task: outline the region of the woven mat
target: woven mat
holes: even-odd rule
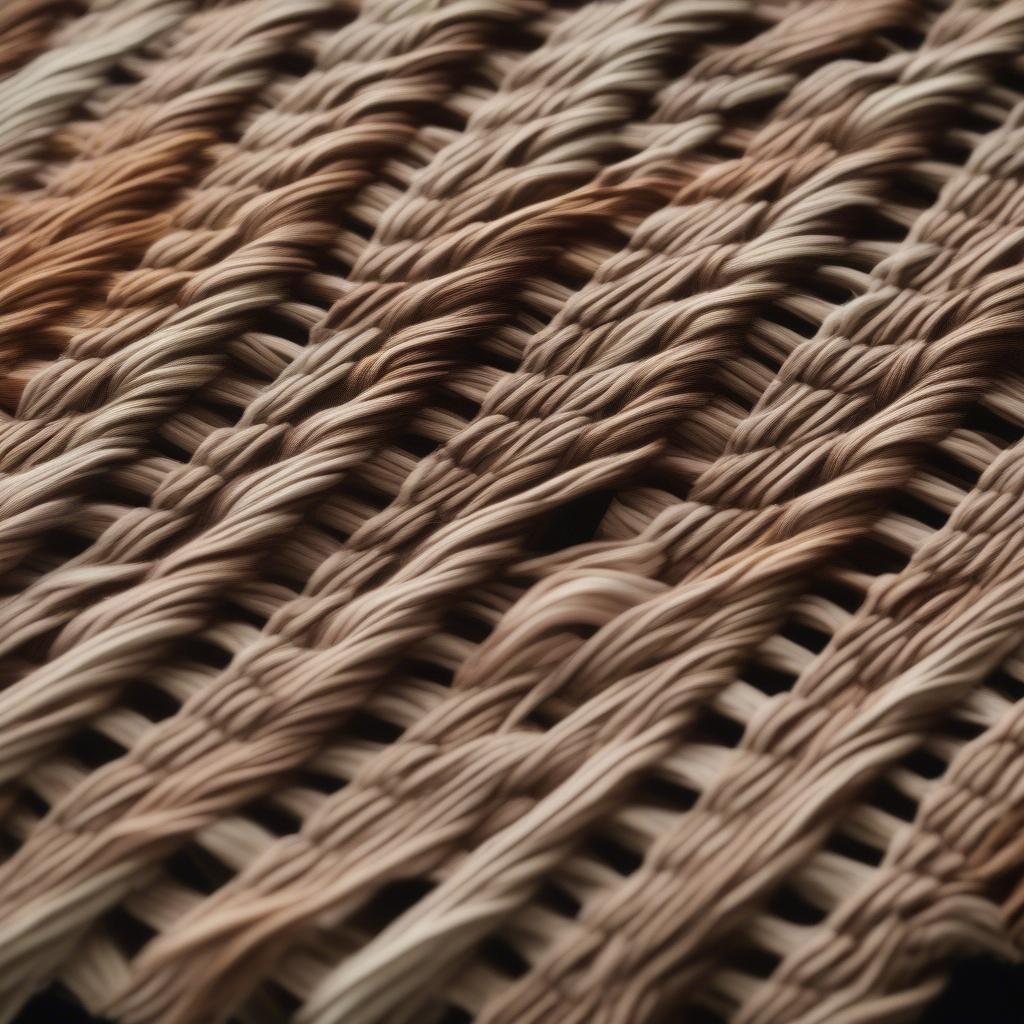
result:
[[[0,19],[0,1020],[12,1020],[34,992],[56,983],[94,1012],[124,1024],[714,1024],[858,1024],[914,1019],[962,955],[1017,956],[1024,927],[1024,0],[6,0]]]

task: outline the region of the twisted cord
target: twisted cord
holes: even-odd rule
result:
[[[67,0],[57,0],[41,3],[36,0],[11,0],[0,12],[0,76],[7,76],[18,70],[45,49],[54,30],[62,18],[74,16],[76,4]]]
[[[804,744],[807,754],[834,776],[840,764],[840,750],[856,745],[861,756],[871,740],[891,763],[900,748],[912,750],[938,712],[965,699],[973,687],[1020,643],[1022,542],[1020,527],[1022,449],[1019,443],[998,457],[940,530],[899,575],[881,581],[865,606],[797,684],[809,714],[821,712],[835,723],[826,737]],[[1002,914],[983,884],[1014,854],[1007,827],[1024,813],[1019,795],[1021,718],[1018,709],[1003,701],[994,724],[960,751],[934,789],[923,800],[912,825],[894,840],[878,872],[833,911],[825,934],[843,941],[825,943],[818,935],[790,952],[766,987],[742,1007],[736,1019],[746,1022],[778,1020],[822,1021],[836,1018],[871,994],[878,1006],[872,1019],[884,1019],[887,996],[921,1004],[935,988],[934,976],[921,979],[891,951],[937,928],[931,955],[988,951],[1011,956]],[[857,665],[866,667],[857,678],[860,707],[850,707],[839,683]],[[947,940],[942,921],[972,920],[969,936],[952,929]],[[764,757],[767,720],[749,744]],[[1007,139],[1006,157],[1018,146],[1019,130]],[[944,577],[938,583],[935,568],[941,561]],[[939,622],[952,624],[953,633],[937,628]],[[782,717],[773,711],[776,729]]]
[[[103,0],[94,0],[90,12],[66,27],[54,45],[4,80],[0,80],[0,121],[5,127],[0,139],[0,188],[14,185],[31,174],[49,138],[75,107],[100,87],[116,62],[179,24],[194,6],[184,0],[126,0],[116,4]]]

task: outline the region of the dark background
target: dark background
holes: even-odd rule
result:
[[[955,967],[950,984],[943,995],[920,1020],[920,1024],[1024,1024],[1024,966],[1012,966],[989,959],[980,958],[964,961]],[[100,1019],[92,1017],[80,1010],[67,995],[57,990],[51,990],[35,998],[17,1019],[15,1024],[105,1024]]]

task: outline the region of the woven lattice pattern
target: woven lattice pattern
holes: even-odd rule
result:
[[[912,1019],[939,990],[954,957],[981,952],[1017,957],[1024,931],[1024,0],[6,0],[0,18],[0,1020],[51,983],[120,1024],[676,1024],[863,1024]]]

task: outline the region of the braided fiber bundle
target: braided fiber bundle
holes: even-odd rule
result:
[[[0,1017],[13,1021],[35,991],[56,984],[119,1024],[716,1024],[864,1024],[915,1019],[961,955],[1024,952],[1024,0],[7,0],[0,14]]]

